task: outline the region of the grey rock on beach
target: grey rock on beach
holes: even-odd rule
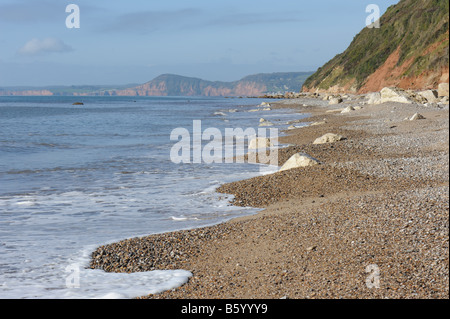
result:
[[[438,95],[438,91],[436,90],[424,90],[426,91],[421,91],[417,93],[428,101],[427,102],[431,103],[435,103],[439,102]]]
[[[314,140],[313,144],[321,144],[332,143],[346,139],[343,136],[332,133],[328,133]]]
[[[381,97],[380,103],[390,102],[407,103],[411,104],[416,102],[410,97],[408,93],[401,89],[396,88],[392,87],[385,87],[380,91]]]
[[[286,162],[280,169],[280,172],[283,171],[289,170],[294,168],[311,166],[320,164],[319,160],[316,159],[307,154],[303,153],[297,153],[290,157]]]
[[[339,104],[343,102],[342,98],[338,97],[334,98],[331,98],[329,101],[329,105],[334,105]]]

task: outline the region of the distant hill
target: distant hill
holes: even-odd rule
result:
[[[282,93],[295,91],[299,91],[303,84],[306,78],[312,74],[312,72],[290,72],[288,73],[281,73],[259,74],[247,76],[238,81],[231,82],[211,81],[204,80],[197,78],[168,74],[161,75],[151,81],[137,87],[121,90],[117,90],[108,92],[113,95],[140,96],[257,96],[268,93]]]
[[[390,7],[380,19],[381,28],[364,28],[353,40],[349,47],[342,53],[336,56],[305,81],[302,91],[354,92],[363,93],[378,91],[385,86],[395,86],[405,89],[421,89],[436,88],[440,82],[449,82],[449,0],[401,0],[398,4]]]
[[[304,82],[313,72],[288,72],[286,73],[273,73],[249,75],[240,80],[231,82],[211,81],[171,74],[163,74],[144,84],[140,85],[124,87],[88,86],[55,87],[16,89],[0,89],[0,95],[58,95],[81,96],[231,96],[258,96],[269,93],[299,92]]]

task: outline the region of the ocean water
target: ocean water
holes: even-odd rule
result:
[[[202,120],[202,130],[212,126],[222,131],[226,128],[257,128],[260,116],[270,120],[279,128],[287,128],[286,121],[305,117],[291,110],[248,112],[264,101],[259,99],[196,98],[189,97],[0,97],[0,298],[130,298],[175,288],[186,282],[192,274],[185,270],[147,272],[128,274],[113,274],[98,270],[87,269],[91,252],[100,245],[128,238],[216,224],[235,217],[256,213],[258,209],[229,206],[230,197],[215,193],[215,189],[223,183],[247,178],[276,171],[276,167],[252,164],[225,163],[173,163],[170,158],[170,150],[177,141],[170,141],[171,132],[176,128],[185,128],[191,132],[194,120]],[[71,103],[81,100],[85,103],[81,106],[75,106]]]

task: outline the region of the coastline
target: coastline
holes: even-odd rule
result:
[[[114,272],[129,272],[159,269],[186,269],[194,274],[188,283],[179,288],[143,298],[340,298],[448,298],[448,109],[427,108],[421,105],[394,103],[375,105],[364,105],[362,109],[344,114],[327,110],[360,104],[361,100],[351,100],[335,106],[304,106],[306,99],[277,101],[275,107],[287,107],[311,114],[301,122],[326,122],[321,124],[289,130],[287,136],[280,137],[280,142],[293,145],[280,150],[279,159],[280,165],[297,152],[304,152],[320,160],[322,165],[294,169],[227,184],[220,187],[219,192],[235,195],[233,205],[265,208],[258,214],[236,219],[214,226],[134,238],[98,248],[92,255],[91,267]],[[368,288],[366,280],[370,273],[365,271],[370,264],[380,268],[380,288]],[[326,133],[342,134],[345,140],[330,144],[313,145],[313,140]],[[425,116],[425,120],[411,121],[404,119],[418,112]]]

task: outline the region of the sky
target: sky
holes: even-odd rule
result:
[[[396,4],[399,0],[276,0],[168,0],[164,1],[148,0],[67,0],[0,0],[0,87],[17,86],[84,85],[119,85],[146,82],[161,74],[170,73],[216,81],[234,81],[251,74],[262,73],[314,71],[336,55],[344,51],[357,33],[366,26],[366,19],[372,12],[366,12],[367,5],[376,4],[382,15],[390,5]],[[66,7],[73,3],[79,7],[79,28],[68,28],[66,21],[73,11],[66,12]],[[69,26],[76,20],[69,19]]]

